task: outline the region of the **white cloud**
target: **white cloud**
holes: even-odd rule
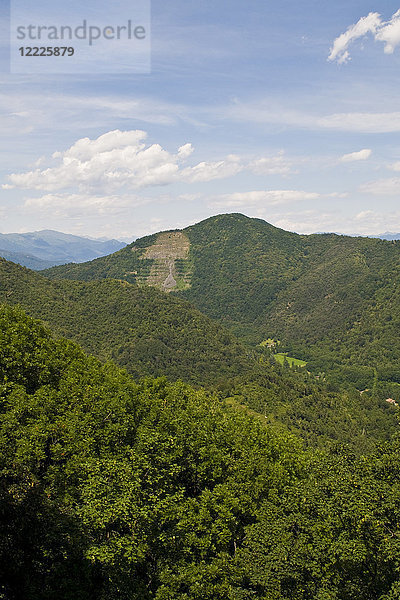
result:
[[[270,211],[258,211],[257,217],[265,218],[276,226],[286,230],[307,234],[319,232],[334,232],[349,235],[376,235],[388,230],[395,231],[400,231],[400,211],[394,211],[383,213],[370,209],[366,209],[357,213],[350,214],[337,210],[328,210],[324,211],[310,209],[312,210],[291,211],[286,210],[280,214],[276,212],[273,216]]]
[[[185,181],[191,183],[204,182],[233,176],[244,170],[245,166],[242,161],[241,158],[235,155],[229,155],[223,160],[215,162],[202,162],[192,167],[187,167],[181,171],[177,180]]]
[[[319,232],[325,232],[342,231],[343,219],[337,212],[325,212],[313,210],[303,210],[300,212],[293,211],[275,215],[273,222],[274,225],[283,229],[303,234],[309,234]]]
[[[365,210],[363,211],[362,211],[355,216],[355,219],[358,221],[364,221],[367,219],[371,219],[371,218],[375,219],[377,217],[377,213],[371,210]]]
[[[389,165],[388,164],[388,168],[394,171],[399,172],[400,172],[400,161],[396,161],[396,162]]]
[[[391,231],[400,232],[400,211],[392,211],[388,213],[381,213],[375,210],[368,209],[362,211],[355,216],[355,220],[357,223],[358,232],[364,235],[378,235],[386,231]]]
[[[383,21],[380,14],[371,12],[366,17],[362,17],[357,23],[352,25],[343,33],[335,39],[329,55],[328,60],[332,61],[336,61],[340,64],[348,62],[351,58],[348,49],[353,42],[369,34],[373,36],[376,41],[380,41],[385,44],[384,51],[387,54],[391,54],[400,43],[400,9],[387,22]]]
[[[275,157],[255,159],[249,163],[249,170],[255,174],[260,175],[279,174],[283,175],[287,174],[291,172],[291,163],[285,158],[283,150]]]
[[[377,30],[381,23],[381,19],[379,13],[374,13],[370,12],[367,16],[362,18],[355,24],[349,27],[346,32],[342,34],[337,38],[334,41],[328,60],[332,61],[335,60],[340,64],[347,62],[350,58],[348,48],[351,43],[357,39],[364,36],[369,33],[376,33]]]
[[[92,140],[88,137],[80,139],[74,144],[64,153],[56,152],[53,154],[53,158],[64,158],[64,162],[68,162],[68,159],[76,159],[83,162],[88,161],[98,154],[110,151],[117,150],[129,147],[133,148],[138,151],[144,148],[143,141],[147,134],[141,130],[125,131],[114,130],[102,135],[98,139]]]
[[[248,207],[262,206],[266,205],[271,206],[295,202],[301,202],[309,200],[316,200],[322,198],[321,194],[309,192],[293,190],[265,190],[261,191],[240,192],[228,194],[223,194],[214,196],[210,199],[209,206],[220,209],[235,209],[240,208],[245,209]]]
[[[393,53],[396,47],[400,42],[400,10],[398,10],[393,16],[391,20],[384,24],[379,29],[376,36],[376,39],[385,43],[384,53],[389,54]]]
[[[364,184],[358,189],[362,192],[379,196],[400,195],[400,177],[395,177],[393,178],[381,179]]]
[[[343,155],[340,159],[341,162],[347,162],[362,161],[366,160],[370,157],[372,153],[372,149],[362,149],[362,150]]]
[[[27,198],[24,203],[24,208],[29,213],[37,214],[38,213],[50,214],[54,217],[62,217],[87,216],[115,215],[129,208],[134,208],[148,204],[154,199],[130,195],[99,196],[84,194],[47,194],[40,197],[35,197]]]
[[[243,103],[237,102],[225,109],[224,114],[234,121],[249,122],[266,125],[280,125],[308,130],[331,130],[367,133],[379,133],[400,132],[400,112],[361,112],[335,113],[324,115],[316,115],[294,110],[279,109],[269,106],[266,102]]]
[[[390,113],[339,113],[317,118],[316,123],[317,127],[328,129],[366,133],[383,133],[396,132],[400,131],[400,112],[392,112]]]
[[[93,140],[86,138],[80,139],[64,152],[55,152],[52,157],[59,164],[43,169],[39,168],[23,173],[14,173],[8,176],[9,182],[3,185],[3,189],[19,188],[53,192],[74,190],[78,188],[79,192],[92,193],[97,190],[107,194],[124,188],[133,189],[163,185],[179,182],[193,183],[210,181],[233,176],[245,170],[265,174],[290,172],[290,163],[281,152],[277,157],[263,157],[249,160],[236,155],[230,155],[219,161],[204,161],[194,165],[185,165],[193,150],[192,144],[187,143],[180,147],[176,154],[169,153],[158,144],[146,145],[146,132],[138,130],[128,131],[115,130],[107,133]]]

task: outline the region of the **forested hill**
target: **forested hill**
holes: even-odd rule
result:
[[[230,381],[232,377],[243,374],[249,367],[248,351],[230,333],[201,313],[186,301],[165,294],[153,288],[139,288],[122,281],[108,280],[89,282],[52,281],[25,268],[0,258],[0,302],[22,305],[32,316],[42,319],[51,326],[54,332],[79,342],[85,349],[103,360],[113,360],[136,376],[166,376],[199,384],[223,384]]]
[[[399,396],[400,365],[400,304],[397,291],[400,284],[400,242],[330,234],[300,235],[281,230],[259,219],[251,219],[239,214],[218,215],[181,231],[166,232],[143,238],[114,254],[83,264],[57,267],[43,272],[47,277],[90,280],[112,277],[143,285],[155,286],[190,300],[201,311],[224,324],[243,340],[255,345],[268,338],[280,339],[282,348],[306,360],[314,371],[332,372],[336,381],[344,379],[361,390],[371,388],[379,382],[381,393]]]
[[[222,397],[229,397],[233,403],[249,407],[261,414],[261,419],[276,421],[299,433],[309,445],[320,446],[337,441],[350,444],[360,451],[369,447],[374,440],[389,439],[397,428],[396,411],[385,402],[373,398],[365,394],[361,402],[360,395],[329,388],[304,369],[299,372],[277,364],[264,348],[247,349],[228,331],[202,314],[188,302],[150,287],[141,287],[117,280],[103,280],[87,282],[71,281],[53,281],[15,264],[0,259],[0,302],[24,307],[30,315],[42,319],[58,334],[78,342],[88,351],[104,361],[112,360],[135,376],[166,376],[173,380],[178,379],[219,391]]]

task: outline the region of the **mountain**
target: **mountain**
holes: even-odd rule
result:
[[[140,239],[114,254],[81,264],[57,267],[43,272],[49,278],[90,280],[112,277],[145,286],[154,286],[189,300],[201,311],[231,329],[241,340],[254,346],[267,339],[280,340],[280,349],[306,361],[314,372],[329,372],[332,381],[350,383],[361,391],[374,388],[383,397],[394,396],[400,400],[400,339],[398,332],[400,321],[400,299],[398,293],[400,282],[400,242],[332,234],[299,235],[279,229],[259,219],[252,219],[239,214],[227,214],[214,217],[180,231],[164,232]]]
[[[375,236],[370,236],[372,237],[376,237],[390,241],[396,240],[400,240],[400,233],[396,233],[386,232],[386,233]]]
[[[248,348],[238,341],[233,334],[202,313],[187,301],[149,286],[130,285],[127,281],[104,279],[87,282],[62,280],[51,280],[25,268],[0,259],[0,302],[13,305],[19,304],[33,317],[42,319],[56,334],[76,341],[87,351],[104,361],[113,361],[136,377],[149,376],[166,376],[172,380],[180,380],[215,391],[245,412],[251,409],[263,423],[272,422],[298,433],[310,446],[325,446],[333,442],[349,443],[360,451],[369,447],[374,440],[389,439],[397,429],[396,409],[385,402],[365,393],[361,403],[359,393],[342,392],[337,388],[330,388],[310,374],[305,368],[293,369],[278,364],[264,347]]]
[[[54,263],[52,261],[48,261],[29,254],[25,254],[21,252],[15,252],[3,249],[0,248],[0,257],[12,262],[25,266],[30,269],[35,270],[43,270],[54,266]]]
[[[36,232],[19,234],[14,233],[8,234],[0,234],[0,256],[33,269],[38,270],[70,262],[84,262],[116,251],[125,246],[125,243],[115,240],[97,240],[58,232],[50,230],[44,230]]]

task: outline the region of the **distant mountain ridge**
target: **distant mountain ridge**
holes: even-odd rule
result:
[[[375,237],[389,241],[400,240],[400,233],[385,232],[384,234],[380,234],[376,236],[368,236],[376,238]]]
[[[12,262],[28,268],[37,271],[49,268],[55,266],[53,262],[41,259],[36,256],[30,254],[26,254],[22,252],[15,252],[7,250],[0,248],[0,257]]]
[[[380,234],[370,234],[368,235],[356,233],[346,234],[336,231],[332,232],[326,231],[318,231],[313,234],[320,235],[333,234],[338,236],[359,237],[365,237],[375,239],[380,239],[388,241],[395,241],[400,240],[400,233],[387,232]]]
[[[75,263],[84,262],[115,252],[124,247],[126,243],[116,240],[93,239],[67,234],[52,230],[43,230],[38,232],[0,234],[0,256],[34,270],[39,270],[71,262]]]

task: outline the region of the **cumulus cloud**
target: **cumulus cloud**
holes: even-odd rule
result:
[[[187,165],[187,161],[193,152],[193,146],[189,143],[182,145],[175,154],[168,152],[158,144],[146,145],[147,133],[139,130],[129,131],[114,130],[102,135],[96,139],[82,138],[65,151],[54,153],[52,158],[57,164],[44,169],[39,168],[23,173],[12,173],[8,178],[9,182],[3,185],[3,189],[19,188],[50,192],[71,191],[77,188],[81,192],[93,194],[96,190],[111,193],[124,188],[133,189],[164,185],[179,182],[195,183],[230,177],[246,170],[262,174],[285,173],[290,172],[290,163],[281,153],[276,157],[247,160],[236,155],[230,155],[219,161],[205,161],[192,165]]]
[[[343,155],[340,159],[341,162],[347,162],[362,161],[366,160],[370,157],[372,153],[372,149],[362,149],[362,150],[355,152],[350,153]]]
[[[371,33],[376,41],[384,42],[384,53],[391,54],[400,43],[400,9],[387,21],[383,21],[381,15],[375,12],[370,12],[366,17],[362,17],[358,22],[352,25],[343,33],[335,39],[328,58],[329,61],[335,61],[342,65],[352,59],[348,49],[353,42]]]
[[[84,137],[64,152],[56,152],[52,157],[62,162],[54,167],[10,175],[8,187],[15,187],[53,192],[78,186],[81,191],[92,190],[100,187],[108,191],[118,189],[126,185],[137,188],[153,185],[161,185],[171,182],[178,174],[180,161],[186,159],[190,149],[188,145],[182,146],[175,155],[165,151],[158,143],[146,147],[145,141],[147,134],[142,131],[133,131],[123,132],[116,130],[107,133],[94,140]]]
[[[129,147],[134,148],[137,152],[144,148],[143,141],[146,136],[145,132],[140,130],[126,131],[115,130],[102,135],[94,141],[87,137],[80,139],[67,150],[64,153],[58,152],[53,153],[53,158],[63,158],[65,162],[75,159],[83,162],[88,161],[93,158],[96,154],[107,152],[115,150],[120,150]]]

